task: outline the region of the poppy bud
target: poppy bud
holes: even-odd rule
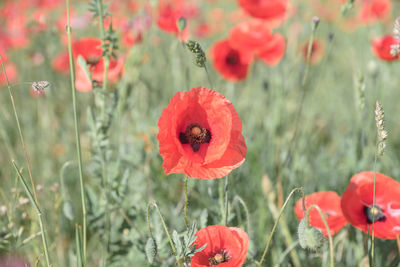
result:
[[[300,246],[304,249],[317,250],[321,248],[323,246],[324,242],[324,238],[322,232],[316,228],[311,226],[307,225],[305,218],[303,218],[300,222],[298,228],[298,235]]]
[[[187,25],[187,21],[186,18],[182,17],[180,17],[177,22],[177,25],[180,32],[183,32]]]
[[[151,264],[153,263],[155,258],[157,254],[157,245],[154,239],[155,238],[149,238],[147,241],[145,248],[146,255],[149,263]]]

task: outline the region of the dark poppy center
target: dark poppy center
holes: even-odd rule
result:
[[[201,125],[197,123],[195,123],[188,125],[185,131],[186,132],[181,132],[179,135],[179,139],[182,144],[190,144],[193,151],[195,152],[199,151],[200,147],[202,143],[209,143],[211,139],[211,135],[210,131],[206,129]]]
[[[213,256],[209,258],[209,266],[215,266],[225,262],[228,262],[231,258],[226,251],[222,250],[220,250]]]
[[[226,63],[229,65],[235,65],[239,60],[239,56],[237,52],[235,51],[230,51],[227,56],[226,59]]]
[[[86,60],[89,65],[95,65],[100,61],[100,57],[90,56],[86,58],[88,59]]]
[[[365,214],[367,218],[367,222],[370,224],[374,222],[380,221],[384,221],[386,220],[386,216],[384,214],[382,210],[379,206],[375,205],[374,208],[371,204],[370,206],[364,206],[364,214]]]

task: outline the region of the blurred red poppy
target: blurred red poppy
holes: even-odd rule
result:
[[[76,79],[75,86],[78,91],[90,91],[92,88],[92,83],[87,76],[85,72],[77,62],[76,62],[79,55],[84,58],[89,67],[89,71],[92,72],[92,80],[99,82],[103,81],[104,77],[104,60],[102,56],[102,40],[95,38],[84,38],[73,43],[72,48],[76,66]],[[108,79],[112,82],[117,82],[122,75],[124,60],[123,58],[113,59],[113,57],[110,61],[108,75]],[[52,64],[54,69],[62,73],[68,73],[69,67],[69,59],[68,52],[64,52],[54,58]]]
[[[372,39],[371,43],[372,45],[372,50],[375,55],[382,60],[387,61],[393,61],[398,59],[400,55],[393,56],[390,51],[391,51],[391,46],[394,45],[399,45],[400,43],[397,39],[390,35],[385,35],[385,36]]]
[[[394,239],[400,235],[400,184],[393,179],[381,173],[376,172],[375,208],[373,205],[373,188],[374,172],[361,172],[352,177],[348,186],[341,199],[341,206],[343,214],[352,225],[366,233],[372,234],[372,222],[375,221],[374,226],[374,233],[375,237],[385,239]]]
[[[239,24],[232,29],[229,38],[229,42],[232,47],[237,50],[240,50],[242,54],[250,53],[251,54],[261,58],[267,65],[276,65],[283,58],[285,51],[285,40],[279,33],[272,34],[271,27],[265,21],[257,19],[251,19],[253,20],[246,21]]]
[[[159,151],[164,161],[163,167],[166,174],[175,173],[183,173],[192,178],[207,179],[221,178],[229,173],[234,169],[240,166],[244,162],[247,149],[244,138],[241,133],[242,129],[242,125],[238,115],[233,106],[225,97],[217,92],[204,87],[198,87],[186,92],[178,92],[171,98],[169,106],[164,109],[158,122],[159,132],[157,136],[159,143]]]
[[[289,4],[288,0],[239,0],[239,5],[250,15],[254,17],[266,20],[273,24],[274,26],[278,26],[282,22],[285,20]]]
[[[249,245],[249,239],[247,233],[242,230],[242,229],[234,227],[227,227],[223,225],[212,225],[200,230],[196,233],[197,239],[195,240],[196,248],[199,248],[206,244],[206,248],[201,251],[196,253],[191,259],[191,266],[194,267],[221,266],[228,267],[238,267],[242,266],[246,259]]]
[[[348,223],[341,210],[340,202],[341,200],[340,196],[334,191],[325,191],[321,192],[318,192],[305,196],[305,205],[307,210],[311,205],[317,205],[321,209],[324,214],[331,232],[332,236],[339,232],[344,226]],[[322,231],[324,236],[328,236],[328,233],[318,211],[316,209],[312,209],[309,214],[309,219],[310,225]],[[299,221],[304,218],[304,213],[302,205],[302,199],[299,199],[295,206],[294,211]]]
[[[311,52],[309,62],[309,64],[313,65],[317,64],[323,59],[325,52],[325,44],[323,40],[316,38],[313,41],[311,48]],[[307,43],[304,43],[301,49],[301,53],[304,60],[305,61],[307,62],[307,58],[309,42],[305,42]]]
[[[18,71],[15,65],[9,62],[8,61],[7,53],[4,48],[3,49],[0,45],[0,55],[5,66],[6,74],[7,72],[7,77],[10,83],[15,83],[18,77]],[[0,86],[5,86],[6,84],[6,79],[4,74],[2,70],[1,72],[0,77]],[[0,44],[1,46],[1,42],[0,40]]]
[[[158,13],[157,24],[159,28],[169,33],[173,33],[177,35],[181,41],[187,41],[189,37],[189,29],[187,26],[182,33],[178,27],[178,22],[179,18],[183,17],[188,20],[194,16],[196,16],[198,12],[198,8],[194,5],[187,1],[177,0],[162,0],[159,4]]]
[[[253,59],[253,54],[251,51],[239,50],[232,48],[228,40],[223,40],[214,44],[211,50],[211,57],[215,68],[225,79],[236,82],[242,80],[246,78],[249,66]]]
[[[366,23],[373,23],[377,21],[382,20],[389,17],[391,12],[392,6],[390,0],[365,0],[362,2],[362,6],[359,14],[361,22]]]

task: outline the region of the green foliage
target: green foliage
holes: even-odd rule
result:
[[[377,163],[377,170],[397,179],[400,175],[400,124],[396,116],[400,111],[400,107],[395,100],[400,98],[398,61],[388,64],[375,58],[371,52],[370,37],[390,32],[392,27],[378,24],[360,28],[351,33],[342,31],[341,25],[326,22],[322,17],[315,37],[325,41],[325,54],[322,62],[310,67],[302,116],[299,121],[299,131],[286,166],[281,165],[289,153],[289,144],[293,134],[297,109],[301,99],[300,86],[305,68],[299,44],[307,41],[310,34],[308,12],[312,7],[300,0],[298,7],[301,12],[273,31],[282,34],[288,41],[284,59],[276,66],[270,67],[259,61],[252,65],[246,80],[238,83],[227,82],[210,66],[209,73],[215,89],[226,96],[233,104],[243,124],[243,132],[248,150],[244,164],[230,174],[229,199],[230,210],[228,225],[247,229],[246,215],[241,205],[233,205],[233,196],[240,195],[248,208],[252,231],[248,233],[251,241],[248,258],[244,266],[252,266],[261,256],[266,237],[274,223],[273,209],[294,187],[303,186],[307,194],[318,191],[332,190],[342,194],[354,173],[373,169],[376,129],[374,118],[375,101],[379,100],[385,108],[385,126],[389,134],[385,153]],[[203,52],[189,53],[174,36],[161,32],[155,26],[143,34],[143,42],[128,48],[120,47],[117,56],[112,53],[118,48],[120,29],[111,24],[105,31],[106,45],[102,48],[109,57],[126,55],[123,77],[118,83],[109,83],[106,92],[96,82],[92,92],[77,92],[79,129],[82,137],[82,151],[88,215],[88,266],[149,266],[149,250],[158,247],[151,266],[174,266],[176,261],[160,222],[154,214],[150,217],[154,238],[153,245],[147,245],[146,204],[154,199],[159,203],[169,229],[176,229],[173,240],[182,259],[194,255],[195,226],[184,232],[182,174],[165,175],[158,149],[156,121],[176,91],[185,91],[196,86],[208,86],[207,76],[203,69],[194,66],[191,57],[205,56],[215,41],[225,38],[232,23],[226,21],[226,32],[197,41]],[[12,86],[30,159],[49,245],[49,253],[56,267],[78,266],[81,238],[75,224],[81,225],[82,217],[75,145],[69,78],[53,71],[51,59],[65,49],[60,38],[51,27],[47,32],[35,33],[31,46],[23,50],[9,51],[8,62],[18,66],[19,80],[28,83]],[[0,95],[0,253],[13,252],[25,255],[33,267],[37,258],[39,267],[45,262],[36,214],[16,176],[10,160],[15,159],[21,166],[21,173],[27,178],[27,172],[9,97],[4,89]],[[287,228],[278,225],[265,266],[293,266],[293,253],[297,254],[302,266],[326,266],[329,253],[324,249],[312,253],[296,247],[286,252],[293,244],[286,239],[285,228],[295,242],[298,220],[289,206],[283,218]],[[189,219],[197,221],[199,228],[221,223],[219,180],[189,180]],[[360,266],[368,253],[368,236],[348,225],[334,236],[336,266]],[[376,240],[376,266],[397,266],[399,261],[395,240]],[[42,98],[32,98],[28,92],[33,81],[48,80],[52,86]],[[217,8],[228,10],[234,6],[230,1],[200,1],[205,13]],[[99,35],[98,24],[87,29],[73,29],[74,38]],[[44,58],[41,64],[32,67],[31,56],[39,52]],[[260,184],[264,174],[270,176],[271,186],[266,192]],[[99,19],[98,0],[93,0],[89,5],[94,16]],[[78,58],[76,63],[90,74],[87,63]],[[102,16],[107,19],[111,16],[105,3]],[[57,177],[64,165],[69,162],[61,180]],[[305,26],[296,35],[292,35],[300,24]],[[87,7],[76,4],[77,10]]]

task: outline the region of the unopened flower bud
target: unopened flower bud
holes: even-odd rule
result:
[[[157,254],[157,245],[154,239],[153,238],[149,238],[147,241],[145,248],[146,255],[149,263],[152,264],[154,261]]]
[[[306,225],[306,221],[304,217],[300,222],[298,228],[298,235],[300,246],[304,249],[316,250],[320,249],[323,245],[324,243],[324,239],[323,235],[321,231],[314,227]]]

